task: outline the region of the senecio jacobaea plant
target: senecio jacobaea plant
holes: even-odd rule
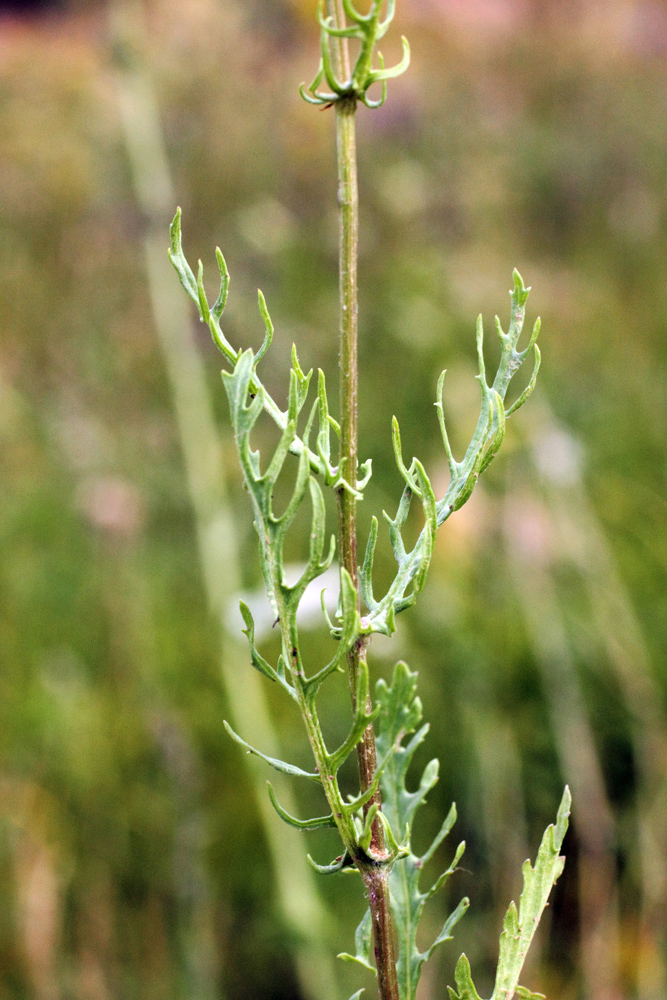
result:
[[[452,930],[470,905],[462,899],[430,946],[421,952],[417,944],[418,922],[425,904],[444,885],[455,870],[466,846],[460,843],[449,866],[426,891],[420,887],[421,872],[450,831],[457,817],[454,805],[429,849],[419,857],[412,852],[414,817],[438,779],[438,760],[429,762],[415,791],[409,791],[407,776],[412,757],[428,731],[416,691],[416,674],[399,661],[390,685],[379,679],[372,694],[367,655],[372,634],[392,635],[397,614],[412,606],[425,583],[438,528],[470,498],[478,478],[498,453],[508,420],[526,401],[534,389],[540,362],[537,319],[525,349],[518,349],[529,291],[515,269],[508,332],[495,320],[502,356],[491,382],[485,368],[482,317],[477,320],[477,350],[481,403],[478,423],[462,460],[456,460],[449,442],[442,401],[445,372],[439,378],[435,406],[450,473],[449,487],[439,500],[420,460],[404,463],[398,422],[393,419],[392,435],[395,460],[404,485],[394,517],[383,512],[396,564],[395,579],[381,597],[373,586],[373,564],[380,523],[374,516],[361,565],[357,555],[356,507],[371,476],[371,460],[359,464],[357,438],[357,278],[358,205],[354,116],[359,102],[375,109],[386,98],[386,81],[401,74],[409,64],[410,50],[404,38],[401,64],[388,69],[374,47],[392,22],[396,0],[372,0],[367,14],[360,13],[350,0],[332,0],[320,5],[321,59],[316,78],[301,94],[309,103],[336,109],[340,259],[340,419],[330,413],[324,373],[319,370],[314,398],[309,402],[312,373],[301,370],[295,346],[292,351],[287,410],[282,410],[263,385],[258,368],[271,346],[274,330],[262,292],[258,302],[266,333],[259,351],[232,347],[220,326],[230,279],[222,252],[216,249],[221,289],[213,306],[206,299],[201,261],[196,278],[182,251],[180,209],[172,223],[170,259],[229,367],[222,374],[244,480],[251,500],[266,591],[280,631],[282,652],[274,666],[257,649],[251,610],[241,603],[252,665],[281,688],[299,707],[315,760],[312,772],[267,756],[225,725],[232,739],[279,771],[320,785],[329,809],[321,816],[301,820],[285,812],[269,783],[270,799],[283,821],[305,831],[335,826],[343,843],[340,855],[329,865],[311,864],[324,875],[352,869],[360,874],[369,906],[355,934],[355,953],[340,956],[376,971],[380,1000],[414,1000],[422,967],[439,944],[452,939]],[[565,863],[559,852],[568,823],[570,796],[566,787],[555,824],[546,829],[534,868],[526,861],[519,909],[512,902],[504,919],[493,1000],[538,997],[517,984],[525,957],[552,887]],[[335,621],[321,608],[338,650],[326,665],[307,666],[301,652],[297,611],[307,587],[330,567],[338,550],[340,593]],[[339,672],[347,672],[353,713],[347,738],[335,749],[328,747],[318,715],[318,694],[323,684]],[[298,509],[310,499],[311,525],[307,563],[296,582],[287,583],[283,548]],[[252,429],[265,412],[282,432],[274,453],[264,460],[251,444]],[[296,457],[297,471],[291,497],[281,515],[273,510],[273,491],[290,455]],[[462,954],[455,971],[456,992],[448,987],[450,1000],[479,1000],[466,956]],[[345,799],[338,784],[339,769],[354,751],[358,757],[359,791]],[[531,353],[535,362],[528,386],[509,407],[505,402],[511,380]],[[422,505],[423,529],[410,549],[402,533],[413,502]],[[337,499],[338,539],[327,537],[323,489],[332,489]],[[348,40],[358,41],[358,57],[351,63]],[[381,84],[380,96],[373,101],[367,94],[373,84]]]

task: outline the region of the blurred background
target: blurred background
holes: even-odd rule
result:
[[[255,597],[260,584],[249,508],[235,463],[216,353],[166,263],[167,227],[176,204],[183,206],[185,253],[204,260],[214,294],[215,244],[224,250],[233,277],[225,329],[232,344],[258,347],[262,334],[255,289],[265,292],[278,333],[264,377],[279,402],[284,398],[292,339],[304,366],[322,366],[335,392],[337,301],[333,113],[305,106],[296,88],[317,69],[315,0],[82,0],[30,3],[0,1],[0,720],[0,997],[15,1000],[224,1000],[342,1000],[362,985],[364,972],[339,962],[364,907],[355,878],[317,878],[303,862],[306,850],[324,864],[338,852],[329,833],[292,834],[267,807],[264,769],[242,754],[221,729],[226,717],[252,742],[308,765],[300,722],[249,664],[234,608],[239,591]],[[391,457],[390,419],[399,416],[406,455],[418,454],[442,492],[448,480],[433,405],[437,376],[446,366],[445,407],[459,453],[477,417],[473,324],[480,310],[492,335],[494,312],[507,324],[512,267],[533,287],[527,316],[542,315],[543,364],[538,391],[510,426],[504,449],[467,505],[441,530],[428,586],[391,646],[376,642],[373,670],[385,677],[399,655],[417,670],[432,731],[416,765],[438,755],[442,774],[414,837],[425,846],[454,799],[460,818],[437,863],[447,865],[459,838],[468,841],[463,866],[427,912],[424,942],[464,894],[473,900],[469,914],[424,972],[420,1000],[444,998],[457,956],[466,949],[481,993],[490,992],[502,916],[568,781],[575,801],[565,868],[522,981],[559,1000],[662,1000],[666,996],[667,834],[665,383],[667,308],[667,8],[650,0],[402,0],[384,54],[396,56],[402,31],[412,44],[413,64],[379,112],[360,109],[362,457],[373,456],[374,474],[360,518],[366,531],[372,509],[394,511],[401,485]],[[330,733],[342,732],[346,694],[341,684],[324,707]],[[280,788],[281,799],[303,815],[322,804],[299,788]],[[325,640],[313,630],[305,645],[315,658]],[[378,558],[381,578],[392,566],[385,547]],[[264,651],[275,654],[275,637],[263,635]]]

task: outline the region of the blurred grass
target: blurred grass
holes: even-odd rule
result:
[[[423,986],[423,999],[441,997],[461,948],[490,971],[501,912],[518,888],[518,861],[534,849],[567,778],[537,639],[555,626],[537,616],[536,594],[514,584],[537,574],[548,588],[611,818],[603,904],[590,889],[599,873],[575,814],[566,867],[531,984],[557,996],[663,998],[665,907],[665,505],[666,145],[664,140],[667,21],[661,6],[636,2],[545,4],[403,0],[394,35],[409,34],[415,63],[378,113],[360,113],[362,200],[362,450],[375,460],[368,509],[395,505],[400,480],[392,468],[389,421],[398,415],[406,451],[424,458],[432,478],[446,481],[432,404],[437,374],[448,367],[445,401],[460,448],[475,414],[474,317],[508,314],[506,292],[515,264],[532,287],[531,315],[542,314],[544,362],[536,405],[518,416],[505,450],[470,503],[442,530],[431,580],[419,606],[403,616],[398,653],[376,648],[379,671],[401,654],[417,669],[432,731],[426,753],[442,757],[442,779],[432,797],[431,826],[455,797],[469,854],[452,892],[471,895],[474,907]],[[0,844],[0,994],[9,998],[192,997],[182,931],[194,909],[205,928],[212,983],[229,998],[297,996],[288,938],[272,901],[269,857],[239,758],[220,730],[227,707],[218,672],[216,625],[207,610],[170,391],[152,322],[143,258],[145,223],[134,201],[116,105],[105,8],[73,4],[69,12],[35,21],[0,18],[0,330],[0,446],[3,492],[0,508],[0,783],[3,805]],[[269,389],[282,393],[293,338],[304,364],[336,368],[336,243],[331,114],[301,104],[296,85],[313,77],[317,41],[311,1],[154,0],[148,6],[150,56],[190,258],[202,257],[212,276],[214,244],[223,246],[232,275],[227,333],[234,344],[260,343],[255,288],[263,287],[277,328]],[[246,588],[258,585],[250,520],[231,452],[215,351],[196,329],[223,442]],[[285,747],[304,753],[297,723],[268,692]],[[362,907],[351,881],[322,886],[333,911]],[[332,930],[332,952],[349,947],[351,927],[341,920]],[[306,848],[322,860],[334,846],[312,834]]]

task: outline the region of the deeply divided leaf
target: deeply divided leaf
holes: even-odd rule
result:
[[[376,701],[379,709],[376,740],[379,761],[387,759],[380,780],[384,815],[396,841],[410,838],[415,814],[438,779],[438,763],[435,759],[427,765],[417,788],[411,792],[406,785],[407,773],[414,754],[428,731],[427,724],[418,728],[422,718],[421,702],[416,694],[416,673],[412,673],[404,663],[398,662],[390,687],[381,679],[376,686]],[[422,967],[436,946],[451,939],[450,931],[468,907],[467,899],[461,902],[430,946],[423,952],[417,947],[417,932],[424,905],[433,893],[434,887],[441,888],[454,870],[462,853],[463,845],[458,850],[453,864],[428,891],[422,892],[419,886],[422,869],[453,824],[456,815],[454,807],[431,847],[421,859],[410,850],[407,856],[398,859],[392,867],[389,878],[392,911],[398,942],[397,972],[400,1000],[414,1000]],[[364,959],[365,951],[360,951],[362,922],[357,933],[357,961]],[[403,740],[411,734],[415,734],[404,747]]]
[[[565,859],[559,854],[568,824],[571,801],[570,791],[566,785],[558,811],[556,824],[548,827],[543,836],[534,868],[529,860],[523,864],[523,887],[518,910],[515,903],[511,902],[504,919],[495,984],[491,1000],[512,1000],[516,993],[524,1000],[539,1000],[541,995],[519,986],[518,982],[529,947],[532,941],[552,888],[562,871]],[[449,988],[450,1000],[480,1000],[472,982],[468,960],[463,954],[457,965],[455,977],[459,995]]]
[[[568,824],[571,801],[570,789],[566,787],[561,801],[555,826],[549,826],[545,832],[540,846],[534,868],[528,860],[523,865],[523,889],[520,900],[518,913],[513,902],[507,912],[500,941],[500,951],[495,986],[491,1000],[511,1000],[515,992],[528,949],[532,941],[552,888],[562,872],[565,860],[559,853]]]

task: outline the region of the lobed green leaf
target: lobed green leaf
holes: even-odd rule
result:
[[[552,888],[564,868],[565,859],[559,853],[568,824],[571,802],[570,789],[566,786],[559,808],[556,824],[548,827],[544,834],[534,867],[527,860],[523,867],[523,888],[518,911],[512,902],[506,915],[500,940],[500,951],[496,978],[492,1000],[512,1000],[528,949],[532,941]]]
[[[456,816],[454,806],[431,847],[422,858],[415,857],[408,845],[415,814],[438,779],[438,761],[431,761],[425,769],[417,789],[411,793],[406,786],[407,773],[412,757],[428,731],[427,724],[417,729],[422,717],[421,703],[416,694],[416,674],[400,661],[395,667],[391,685],[380,679],[376,686],[376,701],[379,711],[376,727],[376,742],[379,758],[384,759],[380,776],[383,807],[380,816],[385,825],[389,843],[396,856],[389,878],[392,913],[396,930],[398,947],[397,973],[400,1000],[414,1000],[422,967],[437,946],[451,939],[451,931],[468,907],[468,900],[464,899],[446,921],[443,928],[429,948],[422,952],[417,946],[418,925],[425,903],[454,871],[463,851],[463,844],[459,847],[453,863],[428,892],[420,892],[419,881],[425,860],[429,860],[452,826]],[[369,910],[358,928],[356,938],[357,956],[346,956],[346,960],[368,965],[369,954],[364,933],[370,919]],[[406,831],[406,844],[399,845],[393,831]],[[403,739],[411,733],[415,733],[407,746],[403,746]]]
[[[428,503],[424,503],[424,488],[428,481],[422,466],[414,459],[408,469],[403,462],[400,433],[395,417],[392,422],[392,440],[397,467],[405,484],[395,519],[383,512],[389,530],[389,536],[397,566],[394,580],[381,600],[375,599],[372,582],[373,559],[378,529],[372,528],[360,577],[363,597],[369,611],[367,631],[391,634],[395,629],[395,615],[409,607],[424,584],[434,545],[436,531],[453,512],[461,508],[471,496],[479,478],[497,454],[505,435],[506,418],[515,412],[529,397],[535,387],[540,357],[536,341],[541,326],[537,319],[529,343],[523,352],[517,350],[525,315],[525,306],[530,289],[525,287],[517,270],[513,272],[514,286],[511,292],[511,313],[509,329],[505,334],[496,317],[496,327],[501,344],[501,357],[492,385],[488,386],[484,356],[482,317],[477,320],[476,337],[480,386],[482,395],[479,419],[463,459],[459,462],[454,457],[447,432],[442,397],[445,372],[439,378],[435,405],[450,472],[450,482],[443,498],[436,502],[428,483]],[[402,536],[414,495],[422,497],[426,524],[412,550],[407,551]],[[535,366],[529,384],[513,405],[505,410],[505,397],[512,378],[532,349],[535,353]]]
[[[517,985],[529,947],[532,941],[552,888],[562,871],[565,860],[559,853],[567,829],[571,803],[570,791],[566,785],[558,811],[556,824],[548,827],[543,836],[534,868],[529,860],[523,864],[523,887],[518,910],[514,902],[510,903],[503,922],[495,984],[491,1000],[512,1000],[516,992],[524,1000],[541,1000],[541,994],[535,994],[523,987]],[[455,976],[459,996],[448,986],[450,1000],[480,1000],[472,981],[469,964],[466,956],[462,954],[457,965]]]

